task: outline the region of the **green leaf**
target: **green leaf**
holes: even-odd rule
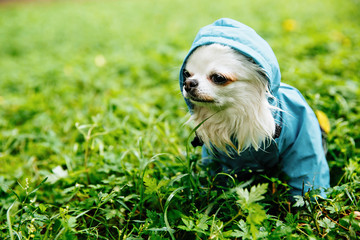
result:
[[[334,228],[335,228],[336,224],[329,219],[330,218],[325,217],[325,218],[321,220],[320,219],[318,223],[320,227],[324,228],[326,232],[332,231],[330,230]]]
[[[145,177],[143,178],[145,179],[143,179],[145,187],[146,187],[145,192],[147,194],[151,194],[156,192],[157,190],[157,182],[155,178]]]
[[[249,191],[246,189],[241,188],[237,190],[237,194],[239,198],[240,199],[236,202],[243,208],[246,204],[247,206],[247,204],[249,200]]]
[[[163,187],[167,185],[169,181],[169,180],[162,179],[162,181],[161,179],[157,186],[157,190],[158,190]]]
[[[246,189],[241,188],[237,189],[237,194],[239,198],[239,200],[237,201],[242,208],[247,206],[251,204],[264,199],[266,197],[262,196],[266,193],[268,186],[268,184],[260,184],[257,186],[252,186],[250,190],[250,192]]]
[[[266,192],[268,188],[268,184],[258,184],[260,185],[256,186],[255,185],[251,187],[249,198],[249,203],[252,203],[263,200],[265,197],[263,196]]]
[[[208,225],[207,222],[208,218],[207,215],[203,214],[199,214],[199,216],[198,214],[199,218],[196,223],[196,227],[199,228],[199,229],[204,231],[208,229]]]
[[[186,227],[184,230],[191,231],[194,227],[195,226],[194,221],[187,217],[182,217],[184,218],[181,218]]]
[[[266,218],[266,213],[263,209],[261,205],[254,203],[249,206],[249,214],[246,219],[246,223],[250,225],[250,231],[254,239],[255,239],[259,231],[258,230],[258,225],[262,224],[262,223]]]
[[[67,226],[70,228],[75,228],[76,226],[76,217],[70,216],[67,221]]]
[[[294,197],[296,200],[295,204],[292,206],[297,207],[303,207],[305,204],[304,198],[301,196],[294,196]]]
[[[250,233],[247,225],[245,221],[241,219],[238,224],[238,226],[240,230],[236,230],[232,233],[232,237],[238,237],[242,239],[247,239],[251,238],[251,234]]]
[[[40,211],[44,213],[46,211],[47,207],[43,204],[39,204],[39,207]]]
[[[249,214],[246,219],[247,219],[247,223],[255,225],[261,224],[266,218],[266,212],[264,211],[262,206],[258,204],[251,204],[253,205],[249,206]]]
[[[106,219],[107,220],[111,219],[115,217],[117,213],[117,210],[113,209],[114,210],[106,211],[105,217]]]
[[[250,227],[250,232],[254,240],[259,231],[257,226],[261,224],[266,218],[266,213],[261,205],[255,202],[257,202],[262,200],[266,197],[262,196],[267,192],[268,184],[259,184],[259,185],[251,187],[250,192],[246,189],[240,188],[236,191],[239,198],[237,202],[240,206],[243,211],[248,213],[246,218],[246,222]]]

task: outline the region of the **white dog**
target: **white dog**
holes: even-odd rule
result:
[[[224,172],[238,173],[245,169],[263,171],[278,166],[289,176],[289,185],[293,187],[292,194],[297,195],[312,188],[329,188],[329,171],[322,146],[321,131],[317,120],[313,112],[297,89],[280,82],[280,70],[275,56],[269,45],[252,29],[245,25],[230,19],[220,19],[214,23],[201,29],[183,63],[180,74],[180,85],[183,95],[192,115],[190,119],[198,126],[197,135],[203,142],[203,164],[212,167],[213,172]]]
[[[257,150],[265,142],[271,140],[275,132],[275,121],[272,112],[273,107],[269,104],[268,99],[272,95],[269,93],[268,82],[261,68],[243,55],[227,46],[216,44],[200,46],[188,59],[184,73],[184,97],[190,100],[194,105],[193,114],[191,118],[197,125],[203,122],[197,131],[198,136],[202,139],[207,147],[211,150],[211,144],[218,149],[227,152],[227,146],[232,146],[238,153],[252,146]],[[233,138],[237,139],[237,145],[233,145]]]

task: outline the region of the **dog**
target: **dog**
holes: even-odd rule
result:
[[[292,195],[301,195],[312,189],[319,188],[323,190],[329,187],[329,170],[322,144],[321,129],[314,113],[298,90],[291,86],[281,82],[280,70],[276,57],[268,43],[249,27],[232,19],[223,18],[216,21],[212,24],[202,28],[197,35],[188,54],[185,58],[180,71],[180,88],[191,114],[189,122],[194,122],[197,127],[196,132],[199,143],[203,144],[202,159],[202,166],[209,166],[212,172],[240,173],[244,170],[263,172],[271,169],[278,168],[288,176]]]

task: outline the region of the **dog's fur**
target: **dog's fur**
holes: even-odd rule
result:
[[[275,131],[275,121],[273,115],[274,106],[269,103],[269,98],[272,98],[269,89],[268,81],[265,74],[260,67],[252,60],[229,47],[218,44],[212,44],[199,47],[191,54],[187,61],[183,72],[184,78],[184,87],[183,91],[184,95],[193,105],[193,114],[189,120],[200,126],[197,130],[197,133],[208,149],[211,149],[211,145],[224,152],[228,153],[228,145],[239,153],[244,150],[252,146],[257,150],[263,144],[272,139]]]

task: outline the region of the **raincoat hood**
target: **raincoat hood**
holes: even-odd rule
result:
[[[281,77],[279,65],[274,53],[268,43],[262,38],[251,28],[241,23],[231,19],[223,18],[216,21],[212,24],[201,28],[196,36],[188,54],[185,58],[180,71],[180,87],[183,92],[183,80],[182,72],[190,55],[199,47],[204,45],[208,45],[216,43],[228,46],[238,51],[244,55],[253,59],[265,72],[269,83],[271,94],[275,96],[277,94],[280,84]],[[190,109],[192,109],[192,104],[187,100],[185,100]]]

